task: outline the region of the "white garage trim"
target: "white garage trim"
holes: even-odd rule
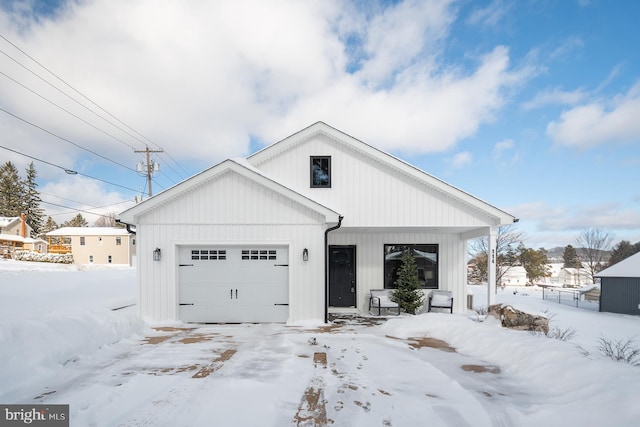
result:
[[[178,302],[178,319],[186,322],[217,323],[266,322],[286,322],[289,316],[289,247],[285,245],[268,245],[264,244],[205,245],[201,244],[177,246]]]

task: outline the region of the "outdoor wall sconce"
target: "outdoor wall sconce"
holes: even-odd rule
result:
[[[153,252],[153,260],[156,261],[160,261],[161,259],[161,250],[160,248],[156,248]]]
[[[304,248],[302,253],[303,261],[308,261],[308,249],[306,248]]]

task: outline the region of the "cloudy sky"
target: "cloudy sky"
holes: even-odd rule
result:
[[[135,166],[146,158],[138,150],[164,150],[151,156],[160,166],[151,186],[155,194],[229,157],[245,156],[319,120],[401,158],[435,176],[519,217],[518,231],[524,232],[529,248],[567,246],[586,228],[602,228],[619,240],[640,241],[640,30],[637,26],[640,3],[634,0],[517,0],[339,1],[241,0],[235,1],[173,0],[1,0],[0,11],[0,162],[13,161],[22,173],[33,160],[46,213],[59,223],[81,211],[90,223],[98,217],[91,213],[120,212],[148,191]]]

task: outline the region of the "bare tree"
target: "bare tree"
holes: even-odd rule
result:
[[[576,239],[576,247],[581,248],[582,257],[584,258],[593,283],[595,283],[595,275],[604,268],[605,264],[604,260],[606,252],[610,249],[613,237],[610,233],[598,228],[590,228],[583,231]]]
[[[500,283],[504,275],[518,262],[516,253],[514,247],[523,240],[523,233],[517,231],[515,224],[510,224],[498,228],[496,235],[496,252],[497,256],[496,263],[496,282]],[[478,280],[484,281],[488,280],[487,263],[489,252],[489,246],[488,237],[482,237],[472,241],[469,246],[469,252],[472,260],[476,261],[475,265],[470,274]]]
[[[115,212],[109,212],[108,214],[102,215],[94,222],[94,226],[97,227],[116,227],[116,216]]]

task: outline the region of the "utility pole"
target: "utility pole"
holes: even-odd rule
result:
[[[162,153],[164,150],[150,150],[147,145],[145,150],[134,150],[135,153],[146,153],[146,165],[142,163],[138,164],[137,172],[146,175],[147,179],[149,197],[153,196],[152,195],[152,185],[151,183],[152,173],[159,171],[159,164],[154,161],[150,160],[150,153]]]

